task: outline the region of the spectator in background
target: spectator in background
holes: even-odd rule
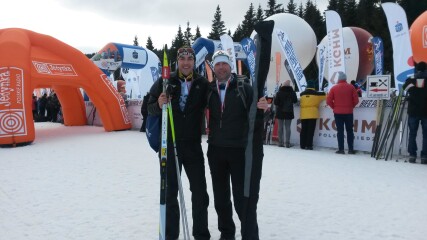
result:
[[[149,92],[147,92],[147,94],[143,97],[143,101],[141,106],[142,124],[140,130],[140,132],[146,132],[146,120],[148,115],[148,111],[147,109],[149,97],[150,97]]]
[[[422,141],[421,160],[421,164],[427,164],[427,85],[427,64],[424,62],[419,62],[416,66],[416,75],[412,78],[408,78],[402,88],[408,93],[408,110],[407,108],[408,118],[409,135],[408,142],[408,151],[410,155],[409,160],[410,163],[415,163],[417,156],[417,149],[418,151],[416,140],[419,125],[421,122],[422,132]]]
[[[37,104],[37,98],[33,93],[32,98],[32,108],[33,120],[36,121],[37,121],[38,116],[37,109],[38,109]]]
[[[326,99],[326,96],[324,92],[317,92],[315,89],[315,85],[314,81],[307,81],[307,86],[305,90],[300,94],[300,114],[301,124],[300,141],[300,145],[301,149],[313,150],[313,139],[316,126],[316,122],[319,117],[319,105],[322,101]]]
[[[39,111],[38,115],[39,117],[39,121],[45,121],[46,119],[46,114],[47,98],[47,93],[44,93],[41,98],[40,97],[38,101]]]
[[[335,122],[337,129],[338,150],[335,152],[338,154],[345,154],[344,149],[344,125],[347,133],[348,154],[355,154],[354,148],[353,117],[353,111],[354,107],[358,104],[359,100],[356,89],[352,85],[347,82],[347,77],[345,73],[340,71],[338,74],[338,83],[331,88],[328,94],[327,99],[327,103],[332,109],[334,114]]]
[[[292,86],[290,86],[290,80],[286,80],[283,86],[280,87],[276,95],[274,102],[276,106],[276,117],[278,120],[278,129],[279,147],[283,147],[290,148],[291,146],[290,142],[291,130],[290,126],[293,118],[294,120],[294,110],[293,106],[298,100],[295,92]],[[286,138],[284,139],[284,129],[285,127]]]
[[[358,97],[362,97],[362,91],[360,87],[356,82],[355,80],[352,80],[351,83],[352,86],[356,89]]]

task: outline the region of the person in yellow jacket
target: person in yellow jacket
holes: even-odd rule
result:
[[[301,149],[313,150],[313,139],[316,126],[316,122],[319,117],[319,112],[318,107],[321,102],[326,99],[326,94],[323,92],[319,92],[315,90],[315,85],[314,81],[307,81],[307,86],[305,90],[300,93],[300,116],[301,124],[300,141],[300,145]]]

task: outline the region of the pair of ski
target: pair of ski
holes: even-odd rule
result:
[[[384,114],[386,105],[383,100],[379,100],[382,106],[380,106],[379,123],[375,134],[374,139],[371,155],[371,157],[375,157],[377,160],[383,158],[387,161],[393,152],[394,142],[396,138],[399,128],[402,128],[401,132],[399,148],[399,154],[401,154],[402,143],[403,141],[403,137],[406,127],[406,120],[402,121],[403,114],[405,107],[406,103],[406,99],[403,95],[403,91],[401,91],[398,96],[392,98],[392,104],[390,112],[386,120],[384,118]],[[385,120],[385,124],[383,127],[383,121]]]
[[[162,72],[163,86],[163,92],[167,94],[168,102],[162,106],[161,133],[161,141],[160,164],[161,173],[160,188],[160,211],[159,234],[159,240],[166,240],[166,213],[167,181],[167,153],[168,139],[167,141],[168,133],[168,119],[170,122],[171,132],[174,151],[176,172],[179,192],[179,200],[184,240],[190,240],[186,210],[179,165],[176,144],[175,133],[172,108],[167,89],[168,87],[168,82],[170,75],[170,71],[165,46],[164,52]]]

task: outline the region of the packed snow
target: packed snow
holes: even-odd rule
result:
[[[36,139],[31,145],[12,148],[0,148],[0,240],[7,240],[115,240],[120,239],[133,240],[158,239],[159,205],[159,169],[157,156],[148,145],[145,134],[138,131],[105,132],[102,127],[92,126],[67,127],[56,123],[36,123]],[[339,155],[334,153],[335,149],[316,148],[312,151],[298,149],[297,145],[288,149],[270,145],[264,147],[265,154],[258,212],[260,238],[264,240],[281,240],[285,239],[306,240],[361,239],[419,240],[427,239],[427,165],[405,163],[403,159],[387,161],[372,159],[369,153],[360,152],[355,155]],[[213,239],[219,239],[220,233],[217,228],[217,218],[214,206],[209,168],[206,157],[206,175],[210,197],[209,214],[209,228]],[[182,178],[191,233],[191,197],[186,176],[184,172]],[[206,153],[207,144],[204,136],[203,147]],[[239,227],[235,238],[240,239]],[[236,226],[240,225],[235,213]]]

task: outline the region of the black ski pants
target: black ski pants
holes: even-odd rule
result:
[[[313,139],[316,126],[316,123],[317,119],[301,119],[301,123],[300,140],[300,147],[303,149],[309,148],[307,149],[313,148]]]
[[[183,166],[189,181],[192,204],[193,229],[192,234],[195,239],[210,239],[210,234],[208,228],[208,213],[209,197],[207,191],[204,160],[202,148],[200,142],[188,141],[177,142],[177,149],[180,171],[181,173]],[[172,144],[168,144],[167,166],[166,221],[166,239],[178,239],[180,228],[180,213],[178,199],[178,186],[175,159],[174,149]]]
[[[232,217],[233,212],[231,197],[230,179],[231,181],[234,205],[236,213],[238,214],[240,220],[242,220],[243,202],[243,190],[245,161],[245,148],[221,147],[209,145],[207,155],[211,173],[215,207],[218,217],[218,228],[221,233],[221,237],[226,239],[234,237],[236,231],[235,224]]]

